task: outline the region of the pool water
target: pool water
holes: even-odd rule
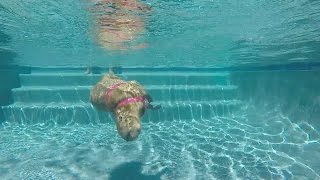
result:
[[[149,45],[145,49],[124,51],[109,51],[97,44],[95,37],[95,24],[90,10],[91,4],[86,1],[69,0],[57,3],[56,1],[2,0],[0,4],[0,133],[0,179],[109,179],[113,180],[134,179],[193,179],[320,179],[320,122],[320,93],[319,35],[320,5],[318,1],[301,0],[291,1],[222,1],[218,0],[204,1],[166,1],[148,0],[142,1],[152,7],[152,13],[143,16],[147,24],[143,36]],[[147,111],[142,120],[142,133],[136,141],[126,142],[118,134],[111,114],[100,112],[89,103],[89,91],[112,65],[114,72],[124,80],[136,80],[142,84],[161,108],[155,111]],[[93,66],[92,74],[85,74],[87,66]]]
[[[173,0],[162,1],[158,0],[146,0],[142,2],[150,5],[153,10],[151,14],[144,17],[146,24],[146,30],[143,35],[149,45],[145,50],[120,53],[110,53],[96,45],[94,32],[95,32],[93,16],[89,11],[90,7],[86,1],[70,0],[58,3],[54,0],[49,0],[45,2],[24,0],[18,2],[9,0],[2,0],[0,8],[2,27],[11,38],[12,43],[8,47],[20,55],[14,60],[21,65],[42,66],[85,66],[89,64],[106,67],[111,61],[113,65],[136,67],[206,67],[257,66],[297,63],[313,63],[319,60],[319,49],[320,33],[319,28],[320,14],[320,6],[318,1],[305,0],[283,1],[274,0],[270,1],[262,1],[250,0],[244,1],[230,0],[226,1],[216,0],[201,1]]]
[[[20,75],[21,87],[12,90],[15,103],[2,108],[6,119],[1,130],[1,178],[6,179],[14,178],[21,179],[178,179],[318,179],[319,165],[318,160],[320,147],[319,140],[320,136],[318,120],[320,107],[319,99],[312,99],[318,95],[319,87],[314,87],[319,81],[319,70],[299,71],[275,71],[227,72],[184,70],[162,69],[142,70],[121,68],[118,75],[127,80],[135,79],[141,82],[162,108],[156,111],[148,111],[142,121],[143,130],[138,140],[133,142],[126,142],[117,133],[112,117],[107,113],[99,112],[90,105],[88,97],[90,87],[103,75],[101,73],[88,75],[77,69],[62,70],[43,68],[33,68],[30,73]]]

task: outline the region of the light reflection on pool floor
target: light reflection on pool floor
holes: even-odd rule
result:
[[[114,179],[118,178],[143,179],[320,179],[320,167],[318,161],[320,153],[319,133],[308,123],[294,124],[276,108],[271,111],[261,113],[249,107],[227,117],[218,117],[210,119],[183,121],[164,121],[157,123],[148,122],[143,124],[143,132],[138,141],[127,143],[118,136],[114,123],[95,125],[45,126],[36,125],[23,127],[7,124],[1,129],[0,158],[0,179],[7,179]],[[127,172],[121,175],[121,171]],[[126,167],[122,169],[118,167]]]

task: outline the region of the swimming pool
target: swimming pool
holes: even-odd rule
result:
[[[155,10],[148,17],[147,30],[144,35],[147,39],[149,47],[137,51],[109,52],[96,45],[90,33],[92,26],[85,2],[71,0],[61,3],[54,2],[4,1],[0,3],[2,29],[0,34],[1,80],[1,92],[0,179],[320,179],[320,164],[319,123],[320,111],[319,30],[319,3],[315,1],[248,1],[244,2],[228,1],[145,1]],[[136,80],[142,83],[162,108],[157,111],[148,112],[143,118],[142,133],[137,141],[126,142],[118,136],[112,117],[93,108],[89,102],[89,89],[99,80],[110,64],[114,66],[114,72],[126,80]],[[93,66],[93,74],[84,74],[87,65]]]

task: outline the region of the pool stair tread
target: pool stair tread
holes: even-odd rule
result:
[[[235,89],[238,87],[234,85],[145,85],[147,86],[143,86],[147,89],[165,89],[169,88],[184,89],[186,88],[195,89]],[[80,86],[70,85],[66,85],[64,86],[24,86],[17,88],[15,88],[15,90],[22,89],[32,90],[35,89],[68,89],[77,88],[88,89],[94,87],[90,85],[83,86],[79,85]]]
[[[144,87],[155,100],[165,100],[169,101],[190,100],[202,100],[225,99],[231,99],[235,98],[237,91],[236,92],[237,86],[229,85],[225,86],[221,85],[208,85],[198,86],[190,85],[192,86],[178,85],[173,86],[167,85],[152,85]],[[26,87],[17,88],[12,90],[13,98],[15,102],[53,102],[68,101],[72,102],[83,101],[89,101],[89,97],[91,86],[30,86],[24,86]]]
[[[198,85],[207,84],[220,84],[225,85],[229,84],[229,77],[228,73],[219,72],[217,73],[207,73],[209,72],[201,73],[188,73],[176,72],[172,73],[167,72],[163,73],[155,72],[148,73],[144,72],[141,73],[133,72],[125,73],[117,75],[126,80],[135,80],[144,85],[149,84],[200,84]],[[74,73],[75,72],[67,73],[54,73],[52,72],[48,73],[44,73],[40,73],[22,74],[20,76],[22,86],[45,85],[49,86],[60,85],[66,85],[66,86],[70,84],[75,85],[92,85],[96,83],[102,78],[103,74],[96,74]]]
[[[142,71],[135,71],[133,72],[125,72],[115,75],[121,76],[134,75],[153,76],[174,76],[178,75],[183,76],[228,76],[231,74],[228,72],[185,72],[179,71],[181,72],[161,71],[150,71],[146,72]],[[73,75],[80,76],[98,76],[100,77],[107,73],[98,73],[88,74],[83,71],[82,72],[78,71],[73,71],[57,72],[33,71],[31,73],[25,74],[19,74],[22,76],[49,76],[64,75],[68,75],[75,76]]]
[[[20,103],[18,102],[2,108],[6,117],[8,117],[7,121],[10,122],[26,124],[43,123],[47,123],[51,121],[58,124],[78,123],[81,124],[100,123],[104,123],[112,121],[112,117],[111,113],[103,112],[97,110],[89,103]],[[240,105],[242,102],[238,100],[218,100],[214,101],[209,101],[189,102],[185,101],[175,102],[161,102],[163,101],[153,102],[156,104],[161,104],[161,108],[157,110],[148,110],[143,119],[145,121],[152,122],[180,120],[190,120],[202,118],[210,118],[214,116],[225,116],[231,114],[234,110],[239,109]]]
[[[68,102],[54,103],[56,102],[48,103],[40,103],[28,102],[30,103],[22,102],[16,102],[12,104],[7,106],[4,106],[4,108],[9,107],[17,107],[22,108],[31,107],[50,107],[57,108],[76,107],[93,107],[90,102],[84,102],[74,103]],[[178,101],[174,102],[162,101],[154,101],[153,103],[157,104],[161,104],[161,105],[166,107],[182,105],[197,105],[201,104],[216,105],[237,105],[241,103],[243,101],[239,100],[214,100],[210,101]]]
[[[229,90],[233,90],[237,89],[237,86],[233,85],[147,85],[143,87],[147,90],[154,89],[212,89]],[[14,91],[39,90],[59,90],[78,89],[90,89],[94,86],[78,86],[70,85],[68,86],[24,86],[17,88],[13,89]]]

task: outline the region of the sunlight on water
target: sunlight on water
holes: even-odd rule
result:
[[[12,36],[11,48],[20,54],[17,61],[22,64],[37,66],[46,65],[54,66],[59,65],[85,65],[92,64],[104,66],[110,63],[127,66],[178,66],[223,67],[236,65],[258,65],[281,64],[296,62],[316,62],[319,58],[319,36],[320,6],[318,1],[301,0],[289,1],[222,1],[218,0],[206,1],[160,1],[150,0],[142,2],[151,7],[151,13],[144,18],[145,30],[142,35],[149,46],[145,49],[114,53],[99,46],[96,39],[94,12],[92,14],[92,2],[70,0],[57,3],[52,0],[44,1],[32,1],[28,0],[16,1],[3,0],[0,4],[1,22],[6,32]]]

